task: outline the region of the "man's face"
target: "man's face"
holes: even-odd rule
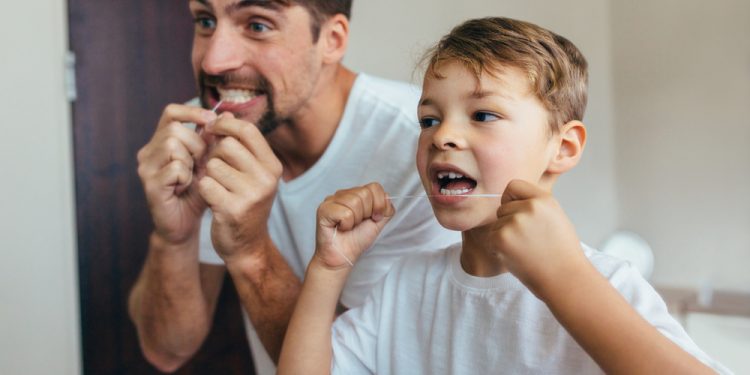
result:
[[[295,114],[311,97],[322,66],[321,53],[311,34],[311,16],[306,9],[298,5],[285,6],[269,0],[190,0],[190,8],[195,24],[192,58],[192,63],[201,101],[204,107],[212,108],[223,99],[219,112],[227,111],[242,119],[256,124],[265,134],[276,128],[279,124],[293,120]]]
[[[446,228],[463,231],[494,222],[500,203],[500,197],[471,197],[469,195],[502,194],[510,181],[516,178],[538,184],[555,154],[558,134],[550,136],[547,111],[536,97],[530,93],[526,75],[520,70],[508,67],[494,76],[484,72],[478,82],[471,72],[458,62],[448,62],[440,66],[439,72],[444,78],[435,78],[428,73],[425,79],[418,112],[422,129],[419,140],[416,161],[419,174],[439,222]]]

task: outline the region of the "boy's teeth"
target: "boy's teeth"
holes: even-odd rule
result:
[[[217,88],[219,95],[221,100],[228,102],[237,104],[242,103],[249,101],[255,97],[254,92],[249,90],[235,89],[225,89]]]
[[[439,172],[437,175],[437,177],[441,179],[447,177],[451,179],[461,178],[465,177],[462,174],[453,172]]]
[[[443,195],[462,195],[466,194],[471,190],[469,189],[464,189],[454,190],[442,188],[440,190],[440,194]]]

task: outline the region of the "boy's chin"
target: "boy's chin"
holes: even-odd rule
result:
[[[436,217],[441,226],[449,230],[460,231],[462,232],[483,227],[495,222],[497,218],[489,218],[483,221],[478,221],[475,219],[468,218],[464,215],[458,215],[454,214],[450,215],[443,215],[437,214]]]

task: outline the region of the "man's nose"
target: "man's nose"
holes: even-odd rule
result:
[[[209,42],[208,47],[202,60],[201,65],[204,72],[210,75],[219,75],[240,68],[244,60],[242,55],[243,51],[240,35],[229,27],[217,27]]]

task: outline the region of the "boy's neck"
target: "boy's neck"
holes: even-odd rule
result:
[[[482,277],[490,277],[495,276],[509,271],[501,259],[496,255],[496,251],[492,249],[491,244],[495,242],[489,238],[491,225],[487,225],[462,232],[462,249],[460,258],[462,269],[467,273],[473,276]]]

